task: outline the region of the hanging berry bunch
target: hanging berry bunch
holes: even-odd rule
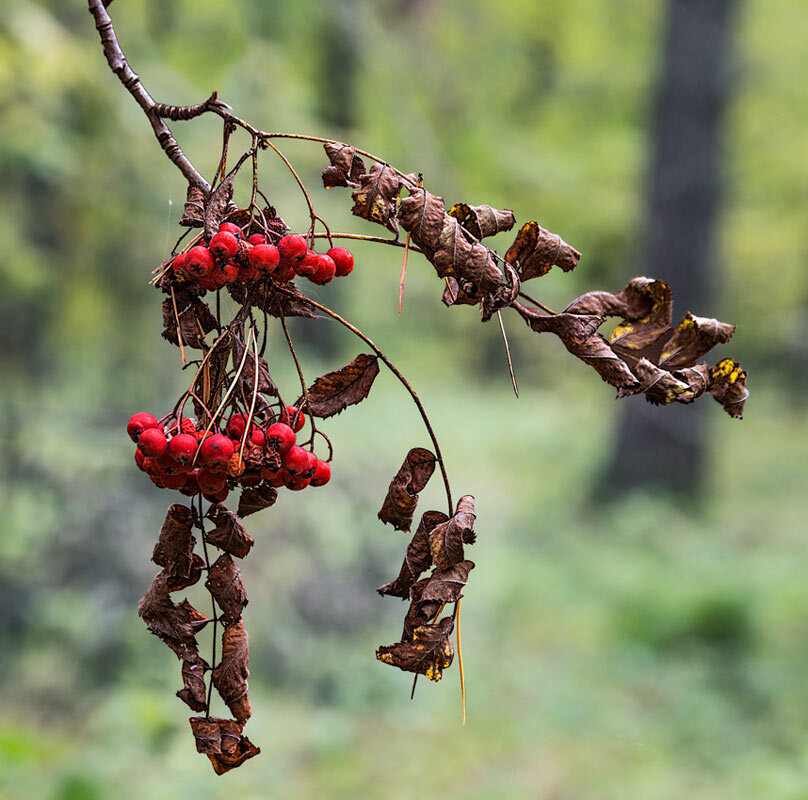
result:
[[[151,559],[161,568],[138,606],[141,618],[181,661],[180,699],[199,715],[189,718],[198,751],[206,755],[220,775],[260,752],[242,732],[252,712],[248,696],[248,638],[242,615],[248,600],[238,564],[255,545],[241,520],[276,503],[280,492],[327,485],[334,449],[320,422],[367,398],[382,363],[402,383],[422,417],[431,448],[415,447],[407,453],[378,511],[379,520],[410,533],[420,494],[438,467],[446,493],[446,511],[423,511],[397,576],[377,592],[409,601],[399,642],[377,648],[377,660],[437,682],[457,652],[465,718],[465,695],[459,643],[459,609],[473,564],[464,550],[476,541],[474,498],[467,494],[454,503],[440,446],[419,398],[403,375],[372,340],[329,307],[305,295],[307,282],[320,286],[353,273],[354,255],[333,240],[358,239],[403,248],[399,311],[409,253],[421,253],[442,280],[445,305],[477,307],[483,323],[497,316],[515,389],[501,312],[511,308],[533,331],[555,333],[570,353],[591,366],[621,397],[641,393],[654,404],[690,403],[704,393],[712,394],[732,417],[740,417],[748,394],[742,367],[728,357],[711,366],[699,361],[713,346],[729,340],[735,326],[690,314],[672,326],[672,293],[665,281],[636,277],[620,292],[588,291],[557,313],[523,291],[524,282],[545,275],[554,265],[566,272],[576,267],[581,254],[533,220],[524,223],[503,257],[482,241],[515,225],[513,212],[458,202],[447,209],[442,198],[427,192],[421,175],[403,173],[376,156],[340,142],[305,135],[263,132],[236,116],[214,95],[196,106],[157,105],[126,62],[103,0],[88,0],[109,66],[145,111],[166,154],[189,182],[182,224],[186,230],[168,260],[157,268],[151,283],[163,293],[163,337],[179,348],[183,365],[196,368],[187,390],[163,417],[142,411],[132,416],[126,429],[135,446],[135,463],[156,487],[179,492],[190,500],[170,506]],[[315,210],[308,190],[275,141],[288,138],[323,143],[327,160],[322,176],[324,188],[351,188],[354,215],[387,228],[394,238],[333,232]],[[307,383],[289,331],[286,318],[323,316],[337,321],[364,342],[363,352],[346,365]],[[287,166],[302,192],[311,219],[308,231],[292,232],[258,186],[258,153],[271,149]],[[210,113],[223,118],[223,149],[212,186],[189,162],[165,121],[186,120]],[[288,405],[265,357],[268,328],[279,325],[297,369],[300,395]],[[210,597],[210,616],[171,596],[203,580]],[[252,166],[252,193],[246,208],[232,204],[234,178],[248,161]],[[246,132],[252,144],[228,173],[228,143],[236,130]],[[209,624],[214,632],[210,661],[200,655],[196,634]],[[211,716],[212,690],[216,689],[233,718]],[[221,313],[223,292],[239,307],[230,320]],[[620,320],[607,338],[598,331],[610,315]],[[199,232],[180,248],[180,244],[194,228]]]

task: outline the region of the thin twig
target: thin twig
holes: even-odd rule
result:
[[[171,131],[161,117],[159,111],[164,111],[170,107],[157,104],[144,87],[139,77],[130,67],[117,38],[112,21],[106,10],[103,0],[89,0],[88,7],[95,21],[106,59],[111,69],[142,109],[149,120],[157,140],[169,159],[178,167],[189,183],[200,188],[207,196],[211,187],[186,156],[178,144]]]
[[[215,600],[211,591],[212,616],[213,622],[211,670],[210,683],[208,688],[205,712],[206,714],[206,719],[209,719],[213,685],[213,674],[212,672],[216,665],[217,628],[218,616]],[[203,518],[202,497],[201,492],[197,496],[198,502],[199,524],[201,535],[206,572],[210,574],[210,563],[205,534]]]
[[[512,384],[516,397],[519,398],[519,393],[516,379],[511,358],[508,342],[502,318],[501,311],[496,312],[504,345],[507,362]]]
[[[304,295],[294,295],[296,299],[307,303],[318,309],[344,326],[365,342],[371,348],[402,384],[411,396],[421,416],[435,451],[436,458],[442,474],[450,516],[454,513],[451,491],[447,473],[439,445],[426,412],[417,394],[403,375],[376,344],[360,330],[331,309]],[[291,294],[279,286],[278,291]]]
[[[317,431],[315,420],[309,401],[307,387],[300,363],[297,356],[288,328],[286,320],[282,310],[279,305],[279,310],[281,322],[288,346],[297,370],[301,386],[302,395],[305,407],[309,416],[312,429],[311,439],[310,440],[313,446],[314,435]],[[294,421],[290,420],[292,427],[296,427]]]
[[[178,343],[181,354],[182,363],[186,364],[186,358],[184,348],[183,339],[179,317],[176,300],[174,287],[172,284],[171,289],[171,294],[174,314],[175,316]]]
[[[553,315],[557,315],[558,313],[532,297],[521,291],[518,294],[518,296],[526,300],[539,308],[543,310],[547,313]]]

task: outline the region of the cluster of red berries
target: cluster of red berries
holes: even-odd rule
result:
[[[244,238],[241,227],[231,222],[223,222],[207,246],[197,245],[176,256],[172,263],[173,274],[179,279],[194,281],[205,289],[214,291],[232,282],[253,282],[267,275],[278,281],[291,281],[297,274],[306,277],[315,284],[322,285],[329,283],[333,278],[347,275],[353,270],[354,258],[350,251],[341,247],[333,247],[324,254],[319,254],[309,248],[304,236],[293,234],[282,236],[275,245],[269,242],[265,233],[255,233]]]
[[[330,465],[296,443],[296,434],[305,424],[304,415],[294,405],[282,409],[279,421],[272,422],[265,427],[253,421],[247,433],[247,415],[238,412],[231,416],[223,432],[208,431],[188,418],[161,421],[148,412],[140,412],[133,415],[127,424],[127,433],[136,444],[135,463],[160,488],[175,489],[190,497],[200,493],[211,502],[223,502],[232,487],[255,487],[265,483],[276,488],[283,486],[295,492],[309,486],[322,486],[329,482],[331,475]]]

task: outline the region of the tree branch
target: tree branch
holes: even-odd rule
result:
[[[173,119],[187,119],[200,114],[221,103],[216,97],[215,92],[205,103],[190,107],[176,107],[157,104],[144,87],[139,77],[130,67],[117,39],[111,18],[104,7],[110,3],[103,0],[89,0],[89,10],[95,20],[106,59],[111,69],[148,117],[157,140],[168,157],[180,170],[190,184],[199,188],[207,195],[210,190],[210,185],[188,159],[180,147],[169,128],[163,120],[163,116]]]

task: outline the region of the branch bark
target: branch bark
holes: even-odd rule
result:
[[[146,114],[157,140],[169,159],[176,165],[191,185],[198,187],[208,196],[211,186],[189,160],[180,147],[167,124],[163,121],[163,117],[179,120],[191,118],[224,103],[219,102],[214,92],[204,103],[189,107],[180,107],[157,104],[145,88],[139,77],[130,67],[116,36],[112,21],[105,8],[112,0],[89,0],[89,10],[95,21],[106,59],[112,71]]]

